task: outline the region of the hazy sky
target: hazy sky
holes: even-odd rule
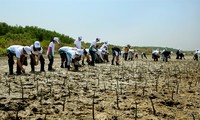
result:
[[[192,50],[200,48],[200,0],[0,0],[0,22],[5,22],[11,25],[32,26],[36,26],[50,30],[54,30],[57,32],[67,35],[76,39],[79,36],[83,36],[83,41],[90,42],[97,37],[100,37],[102,42],[108,40],[110,44],[120,45],[124,46],[128,44],[135,46],[157,46],[179,48],[183,50]]]

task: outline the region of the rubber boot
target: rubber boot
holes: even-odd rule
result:
[[[112,60],[112,64],[110,65],[114,65],[114,60]]]
[[[117,63],[116,61],[116,65],[119,65],[118,61]]]
[[[70,65],[67,65],[67,69],[70,70]]]
[[[60,67],[63,68],[64,68],[64,66],[62,62]]]
[[[67,68],[67,62],[65,62],[65,66],[63,67]]]
[[[86,65],[84,63],[84,60],[82,60],[82,65]]]
[[[45,72],[44,68],[44,64],[41,64],[40,72]]]
[[[78,71],[78,65],[74,65],[75,71]]]

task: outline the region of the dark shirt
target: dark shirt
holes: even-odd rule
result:
[[[120,52],[121,51],[120,48],[116,47],[114,47],[113,46],[112,51],[115,51]]]

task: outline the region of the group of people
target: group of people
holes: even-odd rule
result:
[[[91,42],[90,47],[86,49],[81,44],[82,37],[81,36],[76,40],[74,42],[74,47],[64,46],[58,49],[58,53],[60,54],[61,62],[60,68],[67,68],[69,71],[71,62],[74,66],[74,70],[78,72],[78,68],[80,65],[79,61],[83,60],[82,61],[82,65],[85,65],[84,60],[85,62],[85,57],[87,62],[90,66],[95,66],[95,63],[102,62],[109,62],[108,55],[108,41],[105,41],[101,47],[99,48],[97,44],[100,40],[100,38],[96,38],[95,40]],[[27,57],[30,56],[30,58],[31,71],[29,71],[33,73],[35,72],[35,66],[39,64],[40,61],[40,72],[45,72],[45,60],[42,53],[43,53],[43,49],[39,41],[35,41],[33,45],[29,46],[15,45],[13,45],[7,48],[7,52],[9,69],[9,74],[12,75],[14,74],[13,70],[14,60],[14,55],[17,59],[17,69],[16,74],[19,75],[26,72],[23,66],[24,65],[28,66]],[[47,54],[46,54],[49,60],[48,69],[48,71],[56,71],[53,67],[54,59],[55,47],[55,43],[59,44],[59,39],[58,37],[54,37],[50,42],[47,50]],[[115,47],[112,48],[113,57],[112,61],[112,65],[114,65],[114,61],[116,57],[116,65],[119,65],[119,61],[120,49],[121,48]]]
[[[176,59],[181,59],[179,60],[185,59],[184,56],[185,56],[183,52],[179,49],[176,51]]]
[[[95,66],[95,63],[105,62],[109,62],[108,55],[109,54],[108,47],[108,41],[104,42],[100,48],[96,43],[100,42],[100,38],[96,38],[95,40],[91,42],[89,48],[84,48],[81,43],[82,41],[82,36],[81,36],[76,40],[74,42],[74,47],[64,46],[58,49],[58,53],[60,54],[61,62],[60,68],[67,68],[69,71],[71,62],[74,66],[74,70],[77,71],[80,65],[79,61],[83,61],[82,62],[83,67],[85,64],[85,57],[88,64],[88,65]],[[30,57],[31,72],[34,73],[35,71],[35,66],[39,64],[40,61],[40,71],[43,72],[45,71],[45,60],[42,53],[43,53],[43,49],[41,46],[39,41],[35,41],[33,45],[29,46],[13,45],[7,48],[7,52],[9,69],[9,73],[10,75],[14,74],[13,69],[14,60],[14,56],[16,56],[17,60],[17,72],[16,70],[17,75],[19,75],[23,73],[25,73],[25,68],[24,70],[23,65],[28,65],[27,58],[27,56],[31,56]],[[113,47],[112,49],[111,47],[112,53],[112,59],[111,64],[114,65],[119,65],[119,56],[122,55],[125,61],[128,60],[133,60],[134,56],[137,60],[138,56],[138,52],[133,50],[128,47],[123,48],[122,52],[119,47]],[[47,51],[47,56],[49,60],[48,69],[48,71],[55,71],[54,67],[53,69],[54,57],[55,47],[55,43],[59,44],[59,39],[58,37],[54,37],[50,42]],[[153,50],[152,53],[152,57],[156,62],[161,55],[162,56],[162,60],[166,62],[168,61],[168,58],[170,58],[171,52],[166,49],[165,48],[162,52],[158,50]],[[184,58],[184,54],[179,51],[181,50],[176,51],[177,59],[181,59]],[[196,50],[194,54],[194,60],[198,60],[198,58],[199,50]],[[147,59],[145,52],[142,52],[141,57]]]
[[[153,57],[154,61],[159,61],[157,60],[161,57],[159,56],[162,56],[162,60],[166,62],[168,62],[168,60],[171,56],[172,52],[168,50],[165,48],[162,52],[158,50],[153,50],[152,53],[152,59]],[[179,48],[176,52],[176,59],[180,59],[181,60],[186,58],[184,57],[185,55]],[[198,61],[199,56],[197,55],[200,54],[199,50],[197,50],[194,52],[194,57],[192,58],[196,61]]]
[[[186,58],[183,56],[185,56],[183,52],[179,49],[176,51],[176,59],[181,59],[181,60]],[[194,51],[194,54],[193,59],[196,61],[198,61],[199,56],[200,52],[198,49]]]
[[[152,59],[153,57],[154,61],[158,61],[158,60],[162,55],[162,61],[168,62],[168,58],[169,59],[171,55],[171,51],[168,51],[166,47],[165,49],[162,50],[164,51],[161,51],[157,50],[157,49],[152,51]]]
[[[23,73],[25,73],[25,69],[24,69],[23,65],[28,65],[27,58],[27,56],[30,56],[30,58],[31,72],[35,72],[35,66],[39,64],[39,61],[41,66],[40,69],[41,72],[45,72],[44,66],[45,64],[45,60],[42,54],[43,52],[43,50],[41,46],[39,41],[35,41],[33,45],[29,46],[13,45],[7,48],[8,63],[9,67],[9,74],[12,75],[14,74],[13,70],[14,60],[14,56],[16,56],[17,60],[17,72],[16,70],[17,75],[19,75]],[[50,42],[49,47],[48,45],[47,55],[49,60],[48,69],[49,71],[54,70],[52,67],[54,60],[54,44],[55,42],[59,44],[59,39],[56,37],[54,37]]]
[[[128,60],[132,60],[135,59],[133,58],[138,59],[138,51],[133,49],[130,49],[130,46],[127,46],[123,48],[121,52],[121,54],[126,62]],[[144,51],[141,53],[141,57],[143,60],[143,58],[147,59],[146,53]]]

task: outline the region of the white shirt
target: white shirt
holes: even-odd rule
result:
[[[77,48],[73,47],[64,46],[64,47],[59,48],[59,52],[61,50],[65,52],[67,52],[69,50],[79,50]]]
[[[96,40],[95,40],[91,42],[90,47],[91,48],[92,47],[96,47],[96,42],[97,44]],[[92,48],[92,51],[96,51],[96,49]]]
[[[83,51],[80,49],[77,50],[69,50],[67,51],[67,55],[68,55],[73,59],[78,56],[81,56],[83,54],[81,52]]]
[[[78,49],[81,49],[81,41],[77,40],[75,40],[74,43]]]
[[[102,50],[106,50],[107,52],[108,48],[108,44],[104,43],[101,47],[100,49]]]
[[[162,50],[161,54],[162,53],[166,51],[167,50],[164,50],[166,49]]]
[[[21,58],[20,57],[23,53],[23,47],[25,46],[17,45],[13,45],[7,48],[10,52],[11,52],[15,54],[17,58]]]
[[[122,49],[121,54],[123,57],[124,52]]]
[[[97,52],[98,55],[102,54],[102,50],[100,49],[98,49]]]
[[[194,53],[195,54],[199,54],[199,51],[196,50]]]
[[[142,55],[146,53],[142,52]]]
[[[32,54],[37,55],[42,54],[43,51],[42,46],[40,51],[34,51],[33,46],[33,45],[30,46]]]
[[[134,51],[135,50],[131,49],[127,52],[132,53],[134,53]]]
[[[152,53],[152,54],[156,54],[156,55],[160,52],[158,50],[154,50]]]
[[[66,52],[71,48],[67,47],[61,47],[61,49],[60,47],[58,51],[62,51]]]
[[[100,49],[103,51],[103,54],[109,53],[108,48],[108,44],[106,43],[104,43],[101,47]]]
[[[75,57],[76,51],[74,50],[68,50],[67,53],[73,60]]]
[[[87,53],[87,55],[90,55],[89,50],[90,49],[85,49]]]
[[[55,47],[54,46],[54,42],[53,41],[51,42],[50,43],[48,47],[51,47],[53,57],[54,55],[54,51]],[[47,53],[48,55],[48,50]]]
[[[59,48],[58,52],[59,51],[63,51],[67,54],[71,56],[72,55],[71,52],[73,53],[74,51],[76,54],[83,55],[83,49],[78,49],[74,47],[70,47],[66,46],[64,47]]]

